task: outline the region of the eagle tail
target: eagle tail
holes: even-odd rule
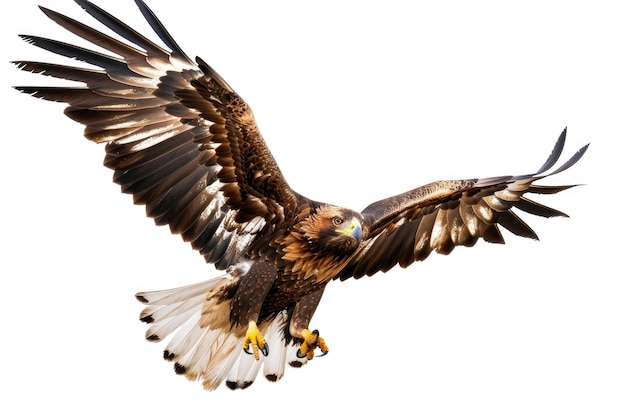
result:
[[[137,293],[136,298],[146,305],[140,315],[140,320],[151,325],[144,336],[150,341],[157,342],[170,338],[163,354],[164,360],[174,362],[174,371],[192,380],[201,380],[204,388],[208,390],[215,390],[223,381],[230,389],[243,389],[251,386],[262,367],[264,376],[270,381],[279,381],[284,374],[286,363],[300,368],[307,361],[296,357],[296,352],[299,347],[287,334],[286,330],[289,320],[288,311],[281,311],[271,320],[258,324],[260,331],[264,334],[269,352],[268,356],[262,356],[257,360],[242,349],[246,326],[235,327],[230,324],[230,298],[223,294],[229,294],[237,284],[241,271],[232,271],[217,278],[192,285],[167,290]]]

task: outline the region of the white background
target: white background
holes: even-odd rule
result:
[[[567,156],[589,141],[592,145],[581,163],[547,182],[552,184],[585,183],[583,187],[538,200],[566,212],[572,217],[552,219],[524,217],[540,236],[541,242],[506,235],[507,245],[479,244],[375,277],[330,284],[313,323],[330,344],[330,354],[298,370],[289,368],[282,381],[272,384],[261,378],[248,390],[234,393],[223,387],[211,393],[175,374],[161,356],[162,347],[142,340],[146,326],[137,320],[141,307],[132,296],[138,291],[168,288],[211,278],[218,273],[167,228],[158,228],[111,181],[111,173],[101,165],[104,150],[82,138],[82,128],[62,115],[63,106],[22,96],[9,86],[50,83],[50,78],[20,73],[7,61],[21,59],[64,61],[20,41],[16,33],[37,34],[74,42],[75,36],[64,32],[37,10],[35,0],[15,2],[2,13],[2,126],[0,164],[2,183],[1,341],[0,346],[2,394],[0,414],[13,416],[206,415],[367,414],[442,416],[622,416],[626,414],[626,289],[623,262],[623,125],[626,108],[625,13],[618,2],[527,1],[514,6],[498,2],[356,2],[150,1],[151,6],[189,56],[201,55],[250,103],[268,144],[292,187],[311,198],[359,209],[373,201],[435,180],[527,173],[541,166],[562,129],[568,125]],[[151,36],[132,0],[101,2],[107,9]],[[44,0],[44,5],[91,23],[91,19],[70,0]]]

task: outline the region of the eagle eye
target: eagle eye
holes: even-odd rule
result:
[[[332,220],[333,225],[339,227],[337,226],[341,226],[344,222],[344,221],[341,217],[335,216]]]

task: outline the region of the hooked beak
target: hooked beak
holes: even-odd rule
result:
[[[362,237],[362,228],[360,223],[356,218],[352,218],[351,222],[349,227],[344,229],[339,229],[338,232],[345,234],[349,236],[350,236],[356,240],[358,245],[361,241]]]

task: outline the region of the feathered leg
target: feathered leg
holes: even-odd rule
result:
[[[232,301],[230,317],[232,324],[237,326],[246,325],[248,326],[243,342],[243,351],[254,356],[257,361],[260,358],[259,351],[266,357],[269,353],[269,348],[265,338],[257,325],[262,305],[276,278],[277,271],[275,265],[270,262],[255,262],[250,268],[246,275],[241,278],[235,294]]]
[[[315,349],[319,347],[323,355],[327,354],[329,350],[324,339],[319,336],[319,332],[316,330],[311,331],[308,329],[310,321],[320,301],[323,294],[324,288],[323,288],[300,299],[296,305],[290,323],[289,332],[294,338],[303,340],[296,354],[299,359],[306,358],[310,361],[314,356]]]

